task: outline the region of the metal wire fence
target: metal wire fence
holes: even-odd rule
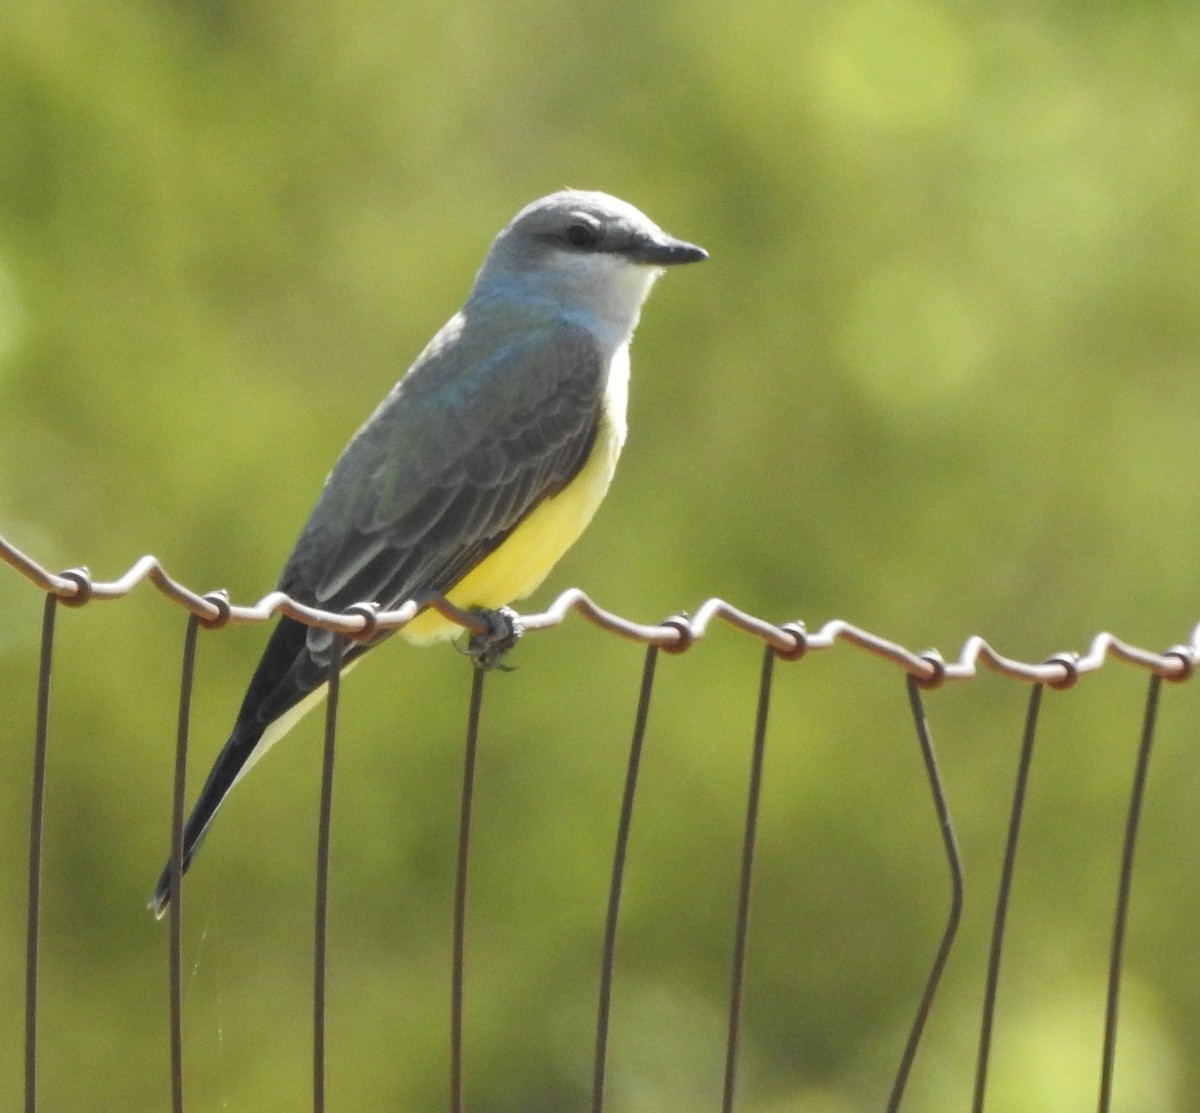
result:
[[[924,708],[924,693],[947,684],[969,681],[986,669],[1030,686],[992,927],[970,1109],[975,1113],[985,1110],[997,991],[1018,847],[1044,690],[1069,688],[1105,667],[1121,663],[1144,671],[1148,684],[1125,822],[1112,923],[1102,1047],[1098,1056],[1098,1108],[1105,1113],[1111,1109],[1126,932],[1137,841],[1163,681],[1189,681],[1200,653],[1200,626],[1186,642],[1159,653],[1133,645],[1105,632],[1094,637],[1086,650],[1031,663],[1005,657],[977,635],[968,639],[954,661],[933,652],[916,652],[839,619],[811,631],[798,622],[776,624],[713,598],[694,611],[646,626],[599,608],[582,590],[563,592],[545,612],[521,616],[522,629],[531,634],[559,627],[572,614],[646,647],[613,851],[599,975],[591,1091],[592,1113],[604,1111],[612,994],[624,879],[640,769],[659,656],[686,652],[717,623],[726,624],[762,643],[729,980],[721,1113],[737,1108],[740,1035],[759,811],[775,669],[843,644],[885,659],[901,672],[942,843],[950,894],[940,937],[882,1108],[899,1111],[958,930],[964,907],[963,866]],[[56,619],[60,608],[124,598],[146,581],[189,613],[182,653],[170,843],[173,899],[169,909],[169,962],[171,1096],[174,1113],[188,1109],[184,1072],[181,943],[186,901],[180,887],[186,772],[198,630],[237,624],[262,624],[278,613],[337,633],[326,706],[313,924],[312,1107],[318,1113],[326,1109],[326,1012],[329,851],[339,707],[340,656],[350,642],[403,626],[418,613],[415,602],[385,613],[365,602],[340,613],[321,612],[274,591],[253,605],[235,605],[222,593],[198,594],[171,578],[155,557],[144,557],[114,582],[98,582],[82,567],[53,574],[0,537],[0,558],[44,594],[30,811],[25,998],[24,1113],[38,1111],[39,961],[43,826]],[[473,799],[480,719],[488,672],[474,671],[465,741],[454,902],[451,992],[448,1013],[450,1052],[449,1110],[464,1110],[465,940]],[[483,632],[480,617],[438,598],[431,605],[468,631]]]

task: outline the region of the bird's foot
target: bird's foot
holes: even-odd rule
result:
[[[517,644],[524,631],[519,615],[507,606],[496,609],[472,608],[472,612],[480,617],[487,625],[488,629],[482,633],[471,633],[462,652],[470,657],[476,669],[489,670],[512,671],[513,666],[503,664],[505,657]]]

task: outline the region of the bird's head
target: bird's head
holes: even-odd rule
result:
[[[707,259],[703,248],[670,236],[634,206],[602,192],[562,191],[539,199],[522,209],[496,238],[479,273],[472,297],[515,294],[560,304],[570,315],[594,315],[619,328],[631,330],[653,281],[666,267]]]

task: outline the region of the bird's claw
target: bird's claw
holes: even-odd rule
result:
[[[516,646],[524,631],[519,615],[512,609],[506,606],[495,609],[473,608],[472,613],[477,614],[487,625],[487,630],[481,633],[471,633],[462,652],[468,655],[477,669],[488,670],[512,671],[513,667],[503,663],[505,657]]]

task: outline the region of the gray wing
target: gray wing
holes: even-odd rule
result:
[[[411,598],[447,591],[502,542],[541,501],[566,486],[587,460],[595,441],[608,362],[595,337],[586,330],[559,322],[522,332],[497,346],[495,328],[474,328],[460,317],[452,321],[347,447],[327,481],[319,501],[282,575],[280,588],[331,611],[368,599],[387,609]]]

